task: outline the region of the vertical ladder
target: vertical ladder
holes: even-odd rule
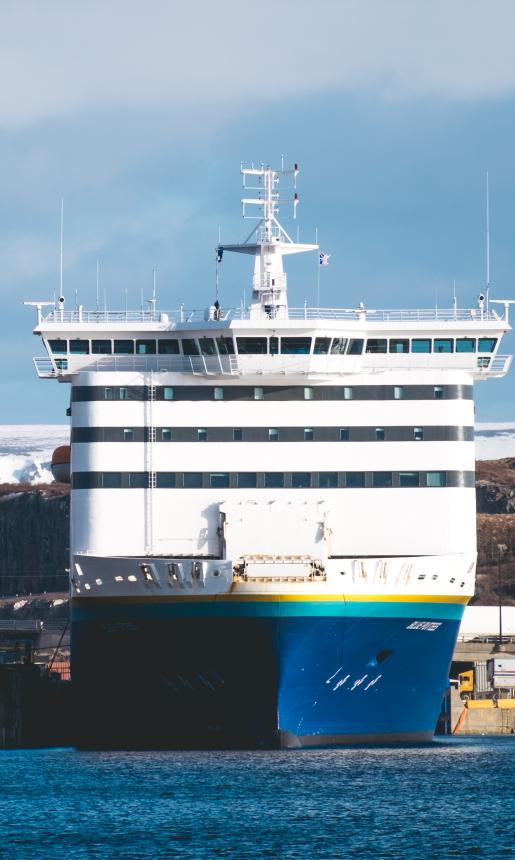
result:
[[[153,407],[155,400],[155,389],[153,371],[150,371],[147,381],[147,386],[148,396],[146,400],[146,416],[145,470],[148,474],[148,486],[146,490],[145,533],[145,554],[150,557],[153,553],[154,540],[153,529],[153,491],[156,486],[156,478],[153,463],[153,449],[156,438],[156,432],[154,424]]]

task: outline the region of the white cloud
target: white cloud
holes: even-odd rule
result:
[[[257,4],[243,0],[191,0],[186,5],[169,0],[76,0],[72,3],[61,0],[4,0],[0,9],[0,125],[8,129],[46,119],[101,110],[173,110],[178,127],[201,105],[214,105],[224,114],[245,100],[262,102],[326,90],[369,91],[390,98],[438,96],[450,99],[468,99],[502,95],[515,90],[515,67],[512,48],[515,16],[513,0],[353,0],[287,0]]]

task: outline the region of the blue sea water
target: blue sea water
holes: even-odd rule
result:
[[[407,860],[426,858],[498,858],[515,857],[515,737],[439,740],[428,746],[409,748],[370,748],[314,751],[263,752],[81,752],[70,749],[0,751],[0,857],[4,860],[71,860],[105,858],[195,858],[268,858],[289,860],[325,858],[401,858]]]

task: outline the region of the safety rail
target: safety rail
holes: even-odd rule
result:
[[[79,372],[167,372],[217,378],[247,376],[255,377],[305,375],[318,377],[348,374],[381,372],[387,370],[412,371],[430,371],[441,370],[464,371],[474,374],[479,379],[505,375],[508,371],[512,360],[512,355],[487,356],[448,354],[409,354],[402,356],[395,354],[367,354],[359,356],[277,355],[183,356],[82,355],[63,357],[34,357],[33,362],[39,378],[64,378]]]
[[[182,306],[177,310],[163,311],[151,309],[114,311],[104,310],[85,310],[80,306],[72,310],[53,309],[45,314],[41,312],[38,320],[38,324],[104,324],[145,323],[168,324],[215,323],[243,320],[267,320],[271,318],[271,311],[264,308],[249,308],[241,307],[219,310],[213,308],[203,309],[187,309]],[[443,309],[439,308],[427,309],[368,309],[363,307],[353,308],[321,308],[304,306],[296,308],[280,309],[277,318],[284,320],[338,320],[380,322],[425,322],[429,321],[450,322],[499,322],[505,320],[504,316],[491,309]]]

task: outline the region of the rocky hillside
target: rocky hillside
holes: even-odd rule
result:
[[[46,485],[10,484],[0,485],[0,595],[22,595],[65,590],[67,586],[69,507],[69,485],[53,483]],[[478,546],[479,555],[478,586],[475,601],[488,605],[498,602],[498,564],[500,556],[503,602],[515,605],[515,457],[491,461],[478,461],[476,474]]]

